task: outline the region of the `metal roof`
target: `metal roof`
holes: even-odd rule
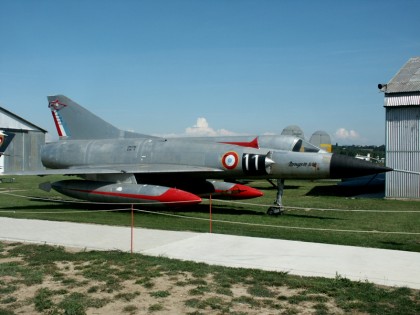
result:
[[[393,93],[416,92],[420,92],[420,57],[411,57],[408,61],[399,71],[389,82],[383,90],[386,93]]]
[[[44,133],[48,133],[46,132],[48,131],[34,124],[15,114],[0,106],[0,114],[3,113],[8,116],[17,121],[19,121],[24,124],[31,127]],[[0,130],[2,127],[4,128],[8,126],[0,126]]]

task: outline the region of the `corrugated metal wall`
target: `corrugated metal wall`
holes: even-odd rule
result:
[[[397,95],[389,95],[385,98],[384,105],[385,107],[390,106],[399,106],[416,105],[420,104],[420,95],[418,94],[414,94],[410,95],[410,94],[401,95],[395,94]]]
[[[386,107],[386,156],[387,166],[400,170],[420,172],[420,106],[396,106],[394,107]],[[391,172],[386,174],[386,187],[385,196],[392,198],[420,198],[420,176],[416,174],[412,174],[399,172]]]
[[[6,172],[19,171],[26,171],[43,169],[40,156],[40,151],[41,147],[45,142],[45,135],[43,132],[35,131],[20,130],[18,131],[11,131],[15,133],[15,137],[7,149],[7,156],[5,156],[4,165],[4,169]]]

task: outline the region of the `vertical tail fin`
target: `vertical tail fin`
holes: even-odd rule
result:
[[[319,131],[314,132],[311,137],[309,142],[317,147],[322,149],[331,154],[332,150],[331,138],[327,132],[321,130],[317,130]]]
[[[55,125],[60,139],[113,139],[123,137],[125,136],[125,132],[117,128],[95,115],[65,96],[61,95],[57,95],[53,96],[48,96],[49,107],[51,110]]]
[[[0,157],[2,156],[11,142],[15,135],[14,133],[9,132],[1,130],[0,131]]]

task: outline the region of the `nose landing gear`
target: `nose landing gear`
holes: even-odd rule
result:
[[[270,207],[267,211],[268,216],[269,215],[282,215],[285,211],[283,206],[282,203],[282,196],[283,196],[285,180],[283,179],[277,179],[277,186],[276,184],[277,189],[276,200],[274,201],[274,205]]]

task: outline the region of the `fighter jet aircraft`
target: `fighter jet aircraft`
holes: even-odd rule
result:
[[[44,184],[40,187],[47,190],[51,188],[65,195],[80,199],[97,202],[142,203],[157,205],[172,205],[179,206],[199,203],[203,197],[211,196],[215,198],[250,198],[262,196],[261,192],[249,186],[228,182],[237,179],[278,179],[280,184],[286,179],[313,179],[353,177],[390,171],[392,169],[349,157],[325,152],[313,146],[309,146],[307,150],[302,150],[303,141],[293,142],[292,150],[280,148],[268,137],[256,137],[250,140],[232,141],[225,139],[218,141],[201,138],[164,138],[124,131],[115,127],[63,95],[48,96],[48,102],[60,140],[43,146],[41,154],[42,163],[47,169],[34,172],[20,172],[14,174],[48,175],[53,174],[78,175],[82,180],[65,180]],[[277,213],[282,210],[281,197],[283,185],[280,185],[278,193],[280,202],[269,209],[269,213]]]

